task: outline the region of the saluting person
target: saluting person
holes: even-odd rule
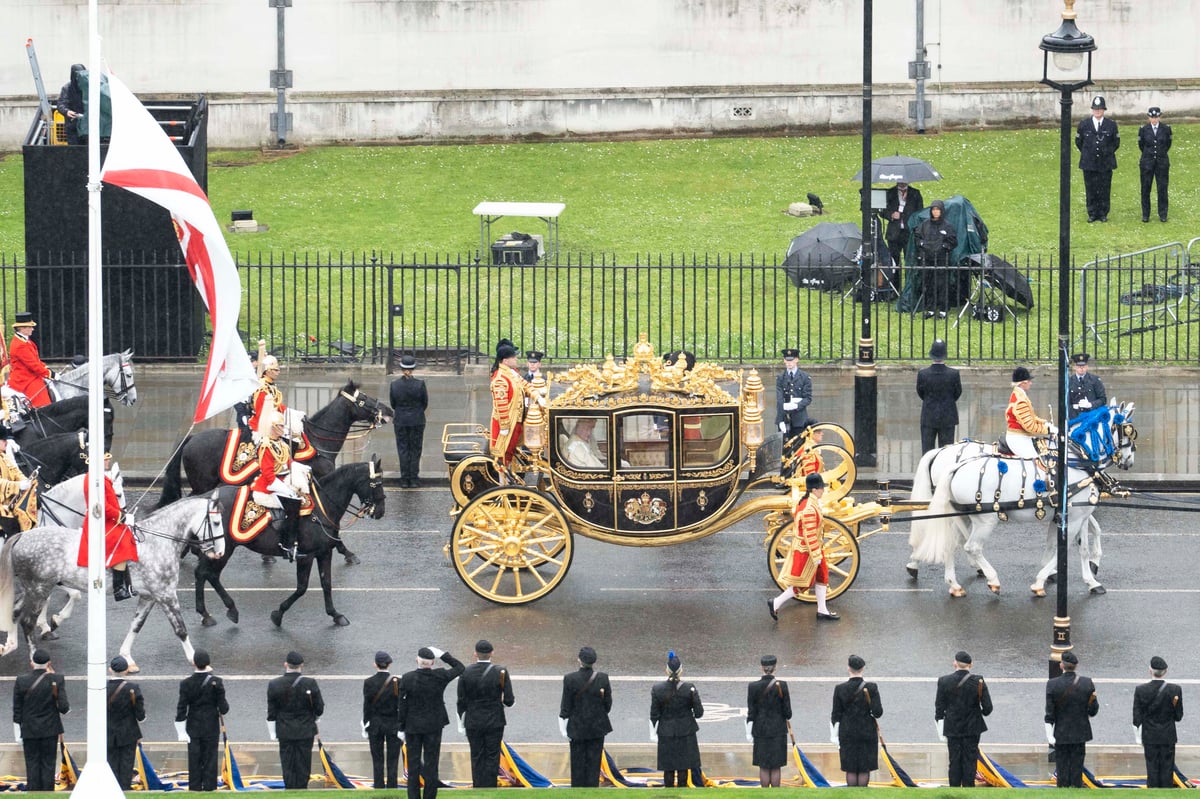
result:
[[[1160,221],[1166,223],[1168,215],[1169,152],[1172,142],[1172,131],[1170,125],[1160,122],[1161,110],[1158,106],[1151,106],[1147,113],[1147,123],[1139,129],[1138,144],[1141,153],[1139,163],[1141,183],[1141,203],[1143,224],[1148,222],[1150,213],[1150,191],[1152,183],[1157,183],[1157,208]]]
[[[1090,353],[1076,353],[1071,357],[1074,374],[1069,381],[1068,401],[1069,405],[1069,417],[1073,418],[1083,413],[1107,404],[1107,398],[1104,386],[1099,377],[1089,373]]]
[[[463,671],[458,684],[457,713],[460,731],[465,733],[469,741],[473,788],[496,788],[499,769],[500,747],[506,722],[504,708],[513,706],[515,701],[509,672],[506,667],[492,663],[493,644],[482,638],[475,645],[476,661]]]
[[[1086,752],[1086,742],[1092,739],[1090,719],[1098,713],[1099,707],[1093,680],[1077,673],[1078,658],[1072,650],[1061,654],[1062,674],[1047,681],[1044,719],[1048,743],[1055,749],[1056,777],[1057,787],[1083,787],[1082,776]]]
[[[878,746],[879,734],[877,720],[883,713],[878,687],[875,683],[864,681],[865,660],[859,656],[850,655],[847,664],[849,679],[834,688],[831,718],[831,743],[838,744],[841,769],[845,773],[847,786],[868,787],[870,772],[878,768]]]
[[[180,683],[175,725],[179,741],[187,742],[189,791],[213,791],[217,790],[218,761],[217,754],[222,716],[229,712],[223,681],[213,673],[210,656],[206,650],[196,649],[193,655],[194,673]]]
[[[598,658],[595,650],[589,646],[583,646],[578,653],[579,669],[564,676],[559,719],[560,733],[569,739],[571,774],[571,787],[598,787],[605,736],[613,730],[609,716],[612,706],[612,693],[608,674],[593,668]]]
[[[398,765],[401,746],[398,711],[399,695],[399,677],[390,674],[389,667],[393,661],[387,651],[376,651],[374,658],[376,673],[364,681],[362,719],[364,737],[368,738],[372,761],[373,777],[373,789],[396,789],[398,785]]]
[[[993,706],[989,690],[982,676],[972,673],[972,656],[964,650],[954,655],[954,672],[938,678],[935,702],[935,720],[939,736],[947,742],[949,759],[948,778],[950,787],[974,787],[981,732],[988,730],[984,718],[992,712]]]
[[[421,647],[417,654],[417,668],[404,674],[401,679],[399,703],[399,722],[407,744],[407,799],[433,799],[437,795],[439,780],[439,761],[443,728],[450,723],[444,700],[444,691],[447,685],[463,673],[465,666],[447,652],[431,647]],[[447,669],[433,669],[434,659],[439,658],[448,665]],[[425,788],[422,794],[422,780]]]
[[[139,684],[127,678],[128,662],[125,657],[118,655],[111,660],[110,666],[113,676],[109,678],[107,686],[106,716],[107,720],[107,761],[122,791],[129,791],[137,745],[142,737],[139,722],[145,721],[144,699]]]
[[[317,721],[324,711],[324,702],[319,688],[315,680],[302,674],[304,659],[300,653],[290,650],[285,659],[285,673],[271,680],[267,688],[267,721],[271,740],[278,740],[280,760],[285,789],[307,789],[311,773],[313,741],[318,732]]]
[[[778,658],[774,655],[765,655],[760,658],[762,677],[748,685],[746,733],[747,739],[753,743],[752,764],[759,766],[760,787],[781,787],[781,770],[788,760],[787,736],[788,722],[792,716],[792,708],[787,684],[774,676]]]
[[[1151,680],[1138,686],[1135,690],[1133,701],[1133,723],[1137,741],[1143,747],[1147,773],[1147,788],[1174,788],[1175,750],[1177,739],[1176,724],[1183,718],[1183,705],[1181,687],[1164,680],[1168,665],[1162,657],[1154,656],[1150,662]]]
[[[63,675],[54,673],[49,652],[40,648],[32,653],[30,663],[31,671],[17,676],[13,689],[13,726],[16,742],[22,744],[26,770],[26,791],[53,791],[56,773],[57,742],[63,731],[61,716],[69,712],[70,708]]]

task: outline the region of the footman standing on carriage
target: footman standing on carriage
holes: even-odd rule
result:
[[[105,568],[113,571],[113,594],[116,601],[122,601],[138,595],[133,586],[127,563],[138,561],[137,546],[132,527],[134,523],[133,513],[125,514],[113,485],[111,474],[112,453],[105,453],[104,500]],[[85,514],[76,565],[86,568],[88,564],[88,550],[90,514]],[[86,480],[83,485],[84,502],[88,502],[89,484]]]
[[[1151,680],[1138,686],[1134,693],[1132,718],[1136,740],[1143,747],[1147,773],[1147,788],[1174,788],[1175,752],[1177,740],[1176,723],[1182,720],[1183,714],[1182,692],[1180,686],[1164,681],[1168,663],[1162,658],[1154,655],[1150,662]]]
[[[564,676],[560,707],[559,728],[563,737],[569,738],[571,787],[598,787],[605,736],[613,730],[609,716],[612,706],[612,693],[608,674],[594,668],[598,656],[593,647],[583,645],[578,654],[579,669]]]
[[[264,507],[282,509],[284,517],[279,536],[279,545],[290,562],[295,560],[300,521],[301,500],[298,494],[284,479],[290,475],[292,466],[292,455],[290,443],[283,438],[284,419],[281,413],[269,411],[269,436],[260,446],[258,453],[259,471],[251,485],[254,501]]]
[[[1044,719],[1048,743],[1054,748],[1057,787],[1083,787],[1083,771],[1086,752],[1086,742],[1092,739],[1090,719],[1098,713],[1099,705],[1092,679],[1077,673],[1078,658],[1072,650],[1061,654],[1062,674],[1047,681]]]
[[[12,428],[6,424],[0,424],[0,533],[4,538],[17,533],[24,529],[30,529],[36,522],[35,516],[29,513],[36,494],[36,486],[21,472],[14,459],[10,443],[15,437]]]
[[[139,685],[126,677],[129,665],[125,657],[118,655],[111,660],[110,667],[112,674],[107,683],[107,761],[122,791],[129,791],[137,745],[142,736],[139,722],[146,720],[143,695]]]
[[[1108,403],[1105,388],[1099,377],[1089,373],[1090,353],[1076,353],[1071,357],[1074,374],[1069,381],[1069,417],[1073,419],[1079,415],[1096,408],[1104,406]]]
[[[36,649],[31,656],[31,671],[16,677],[13,690],[13,729],[16,742],[22,744],[26,769],[26,791],[53,791],[57,764],[57,743],[64,730],[60,717],[70,711],[64,676],[53,671],[49,651]]]
[[[747,740],[753,743],[752,764],[759,767],[760,786],[779,788],[781,784],[781,770],[788,760],[787,736],[789,719],[793,716],[788,685],[774,676],[778,658],[774,655],[765,655],[759,658],[763,676],[748,686],[746,732]]]
[[[180,682],[175,727],[179,741],[187,742],[189,791],[215,791],[217,787],[218,763],[218,744],[223,716],[229,712],[223,681],[213,673],[209,653],[203,649],[196,649],[193,655],[194,673]]]
[[[1015,367],[1012,376],[1012,391],[1006,411],[1006,438],[1009,448],[1019,458],[1038,458],[1038,452],[1034,441],[1034,437],[1057,436],[1058,430],[1055,425],[1037,416],[1027,393],[1032,385],[1032,375],[1029,369],[1023,366]]]
[[[949,759],[948,778],[950,787],[974,787],[981,733],[988,729],[983,717],[991,714],[993,707],[989,690],[982,676],[972,673],[972,656],[964,650],[954,655],[954,671],[938,679],[935,701],[935,720],[939,736],[947,742]]]
[[[50,404],[51,400],[46,379],[57,379],[58,375],[42,362],[37,345],[31,338],[36,325],[31,312],[18,312],[13,326],[15,332],[9,348],[9,355],[11,367],[7,382],[12,389],[22,393],[34,407],[43,407]]]
[[[830,610],[826,603],[829,579],[827,562],[824,557],[822,542],[823,517],[818,503],[825,490],[825,482],[820,472],[805,477],[806,491],[797,504],[794,513],[795,527],[789,555],[785,562],[787,566],[781,575],[781,579],[788,587],[772,600],[768,600],[769,613],[774,620],[778,620],[778,612],[788,600],[798,595],[801,591],[813,588],[817,604],[816,618],[821,621],[836,621],[840,619],[839,614]]]
[[[501,466],[507,468],[522,437],[522,424],[525,407],[527,384],[517,371],[517,348],[506,338],[498,344],[490,387],[492,398],[492,413],[489,442],[491,455],[499,460]]]
[[[794,461],[789,460],[788,443],[796,439],[804,430],[808,421],[807,409],[813,400],[811,377],[798,367],[799,350],[794,348],[782,349],[784,369],[776,378],[776,423],[783,437],[783,463],[781,467],[781,475],[785,480],[794,474]]]

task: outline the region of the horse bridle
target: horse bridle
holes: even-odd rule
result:
[[[136,388],[131,362],[121,359],[118,370],[119,378],[116,387],[110,389],[114,397],[120,400],[124,399],[130,391]],[[88,385],[65,380],[60,378],[56,381],[85,392],[89,389]]]
[[[339,391],[339,395],[349,401],[357,407],[367,410],[372,413],[374,417],[371,423],[371,430],[383,424],[382,417],[381,403],[379,399],[362,394],[361,390],[356,389],[353,395],[347,394],[344,390]]]
[[[219,504],[215,497],[209,497],[204,522],[202,528],[207,534],[203,536],[195,536],[197,545],[201,553],[205,554],[215,551],[217,542],[226,538],[225,527],[221,520]],[[141,540],[139,534],[148,535],[175,542],[187,542],[192,535],[190,531],[182,538],[167,532],[163,532],[149,528],[139,522],[130,526],[134,533],[135,540]]]
[[[319,480],[314,476],[312,480],[313,487],[312,496],[315,509],[319,511],[325,522],[318,518],[317,522],[327,537],[333,540],[340,540],[340,535],[332,535],[328,532],[326,524],[339,531],[351,527],[365,516],[374,513],[376,509],[376,502],[372,499],[363,505],[355,507],[353,503],[348,504],[347,512],[352,517],[352,521],[341,525],[335,523],[324,506],[319,494]],[[377,472],[375,460],[367,461],[369,470],[368,487],[372,496],[378,493],[382,490],[383,483],[382,472]]]

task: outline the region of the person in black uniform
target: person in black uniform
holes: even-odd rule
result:
[[[783,464],[781,468],[781,476],[785,479],[791,477],[795,467],[795,461],[788,465],[791,453],[788,446],[789,442],[795,442],[794,446],[799,446],[799,437],[806,427],[808,420],[808,408],[812,401],[812,381],[807,373],[798,368],[799,349],[790,348],[782,350],[784,369],[776,378],[776,423],[783,437]]]
[[[77,63],[72,65],[70,69],[70,80],[62,86],[56,104],[56,110],[65,118],[64,126],[67,138],[67,145],[78,145],[86,142],[86,132],[81,136],[78,127],[78,121],[85,111],[84,100],[84,90],[80,79],[81,75],[87,71],[85,65]]]
[[[13,692],[13,721],[14,737],[23,747],[26,770],[26,791],[53,791],[56,773],[58,737],[63,733],[62,716],[70,711],[64,676],[54,672],[48,651],[39,649],[31,655],[31,671],[16,677]]]
[[[839,745],[840,766],[845,774],[847,786],[867,787],[869,783],[870,772],[878,768],[878,719],[883,713],[878,687],[874,682],[864,682],[862,675],[866,665],[864,659],[852,654],[848,659],[849,680],[835,687],[831,717],[831,743]]]
[[[886,191],[886,205],[879,215],[886,221],[885,239],[891,258],[895,274],[899,274],[902,254],[906,254],[908,240],[911,232],[909,220],[912,215],[924,208],[923,197],[919,189],[901,181]],[[893,283],[899,290],[901,281],[894,279]]]
[[[1148,122],[1139,129],[1138,144],[1140,152],[1139,166],[1141,182],[1141,203],[1143,224],[1148,222],[1150,213],[1150,191],[1152,183],[1157,182],[1157,201],[1158,215],[1161,222],[1167,222],[1168,212],[1169,150],[1172,143],[1172,131],[1170,126],[1164,123],[1160,123],[1161,109],[1155,105],[1148,109]]]
[[[457,711],[459,731],[466,734],[470,748],[473,788],[496,788],[499,769],[500,747],[506,722],[504,707],[512,707],[515,701],[508,669],[492,663],[493,644],[482,638],[475,645],[476,662],[466,668],[459,679],[458,688]]]
[[[912,234],[915,239],[918,264],[926,268],[922,271],[926,318],[946,318],[951,306],[952,284],[957,283],[957,270],[951,268],[951,253],[957,245],[957,234],[945,215],[945,206],[943,200],[934,200],[930,207],[930,216],[919,224]]]
[[[1092,116],[1080,122],[1074,144],[1080,152],[1079,167],[1083,172],[1088,223],[1097,221],[1106,222],[1109,211],[1112,173],[1118,167],[1115,154],[1121,144],[1116,122],[1105,117],[1106,105],[1104,97],[1098,95],[1093,98],[1091,105]]]
[[[789,720],[792,716],[790,694],[786,683],[774,677],[778,658],[774,655],[765,655],[759,658],[763,676],[748,686],[746,733],[747,739],[753,743],[752,764],[759,766],[760,787],[780,787],[782,766],[788,762],[787,736]]]
[[[1076,353],[1071,357],[1074,374],[1069,381],[1068,401],[1069,405],[1069,418],[1074,418],[1082,413],[1107,404],[1107,398],[1105,388],[1099,377],[1089,374],[1090,353]]]
[[[405,673],[401,678],[399,704],[399,723],[406,740],[408,755],[407,796],[411,799],[419,799],[422,795],[421,782],[424,781],[424,799],[435,799],[438,790],[440,749],[443,728],[450,723],[444,700],[444,690],[448,684],[463,673],[464,665],[447,652],[431,647],[422,647],[417,654],[417,669]],[[432,669],[435,658],[439,658],[448,665],[449,669]]]
[[[915,390],[922,401],[920,424],[922,454],[936,447],[944,447],[954,442],[955,430],[959,420],[956,402],[962,393],[961,379],[958,371],[946,365],[947,343],[939,338],[933,342],[929,354],[932,364],[918,371]]]
[[[1143,747],[1147,773],[1147,788],[1174,788],[1175,748],[1177,741],[1176,723],[1184,717],[1181,686],[1164,681],[1167,665],[1163,658],[1155,656],[1150,660],[1151,681],[1137,686],[1134,693],[1132,718],[1137,742]]]
[[[950,787],[974,787],[980,736],[988,728],[983,718],[992,712],[993,706],[988,688],[983,678],[971,672],[972,659],[969,653],[960,650],[954,657],[955,671],[938,679],[935,703],[935,718],[939,736],[947,741],[949,758],[948,778]]]
[[[364,681],[362,718],[363,734],[369,741],[373,772],[373,789],[398,788],[398,765],[401,746],[398,718],[399,677],[390,674],[389,669],[392,659],[386,651],[377,651],[374,658],[376,673]]]
[[[138,684],[127,679],[128,662],[125,657],[118,655],[111,660],[110,666],[113,676],[109,678],[107,686],[107,761],[122,791],[129,790],[133,772],[136,747],[142,736],[139,723],[145,720],[144,698]]]
[[[401,376],[391,383],[389,392],[390,400],[393,410],[393,424],[400,471],[400,488],[420,488],[419,473],[424,431],[426,422],[425,413],[428,406],[428,392],[424,381],[416,378],[413,373],[417,365],[413,356],[405,354],[400,360]]]
[[[564,676],[560,710],[559,727],[563,737],[569,738],[571,774],[571,787],[598,787],[601,761],[605,736],[613,730],[609,717],[612,706],[612,694],[608,674],[593,669],[598,656],[591,646],[583,646],[578,653],[579,669]]]
[[[681,681],[682,662],[672,650],[667,657],[667,679],[654,685],[651,690],[650,727],[651,742],[657,742],[657,768],[663,771],[664,787],[686,787],[690,779],[692,787],[703,787],[700,753],[696,734],[699,728],[696,719],[702,717],[704,711],[700,696],[694,684]]]
[[[1086,741],[1092,739],[1090,719],[1098,713],[1099,705],[1092,680],[1077,673],[1078,659],[1074,651],[1065,651],[1061,657],[1062,674],[1047,681],[1046,689],[1045,718],[1047,741],[1054,748],[1057,787],[1083,787],[1082,774],[1084,765]]]
[[[175,725],[179,741],[187,741],[189,791],[213,791],[217,790],[218,760],[217,755],[222,716],[229,712],[223,681],[212,672],[210,657],[206,650],[196,649],[193,656],[194,673],[180,683]]]
[[[318,732],[317,721],[324,711],[324,702],[319,688],[315,680],[302,674],[303,656],[295,651],[290,651],[285,658],[285,673],[271,680],[267,688],[267,721],[271,740],[278,740],[281,766],[285,789],[307,789],[311,773],[313,741]]]
[[[522,376],[526,382],[532,383],[538,376],[541,376],[540,368],[541,362],[545,358],[545,353],[537,350],[527,351],[527,370]]]

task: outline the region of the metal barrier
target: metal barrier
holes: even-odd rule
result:
[[[1075,342],[1088,345],[1105,343],[1105,335],[1129,336],[1162,329],[1190,321],[1196,312],[1190,307],[1194,291],[1200,288],[1200,273],[1193,273],[1188,250],[1181,242],[1171,242],[1131,253],[1094,260],[1080,269],[1079,296],[1081,335]]]

